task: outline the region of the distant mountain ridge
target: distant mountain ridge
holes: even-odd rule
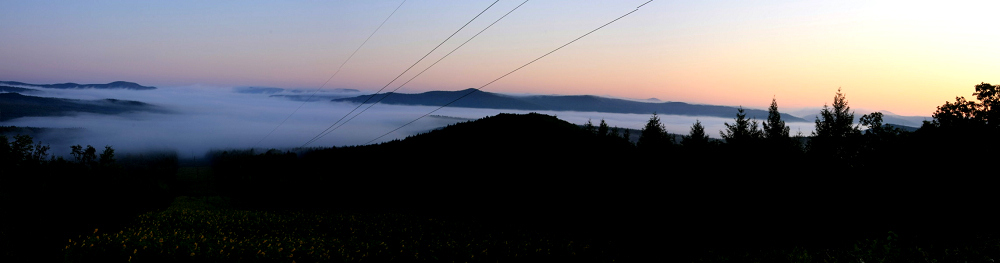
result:
[[[71,83],[49,84],[34,84],[12,81],[0,81],[0,84],[6,85],[35,87],[59,89],[117,89],[140,90],[151,90],[156,89],[156,87],[148,86],[143,86],[137,83],[122,81],[117,81],[105,84],[83,84]]]
[[[165,112],[165,110],[153,105],[147,103],[136,101],[112,99],[94,100],[81,100],[41,97],[24,95],[17,93],[0,93],[0,121],[4,121],[21,117],[40,116],[63,116],[81,112],[103,114],[118,114],[128,112],[146,111],[147,112]]]
[[[274,94],[283,92],[296,93],[304,93],[309,92],[313,93],[321,91],[319,90],[311,90],[313,91],[298,89],[290,89],[271,87],[256,87],[251,86],[247,87],[233,87],[234,92],[248,94]],[[356,89],[338,88],[323,90],[321,90],[325,93],[331,92],[338,93],[356,93],[360,91]]]
[[[440,106],[452,101],[468,93],[468,95],[448,106],[453,107],[505,109],[539,111],[543,110],[560,111],[586,111],[616,113],[677,115],[734,118],[738,107],[690,104],[681,102],[643,102],[587,95],[574,95],[570,96],[552,95],[513,96],[481,91],[474,89],[467,89],[458,91],[433,91],[415,94],[389,93],[378,94],[373,98],[368,103],[382,99],[380,103],[404,105]],[[768,114],[766,110],[744,109],[748,118],[755,118],[759,120],[765,120]],[[368,99],[370,95],[360,96],[331,100],[337,102],[344,102],[361,103]],[[782,113],[782,120],[789,122],[805,122],[805,119]]]

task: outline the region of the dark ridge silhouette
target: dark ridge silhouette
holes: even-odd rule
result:
[[[38,90],[26,88],[7,86],[0,86],[0,93],[5,92],[16,93],[33,92],[37,92]]]
[[[0,93],[0,121],[8,120],[22,117],[35,116],[61,116],[79,112],[103,114],[117,114],[129,112],[143,111],[150,112],[165,112],[165,110],[153,105],[144,102],[114,99],[92,100],[81,100],[41,97],[24,95],[17,93]]]
[[[122,81],[117,81],[105,84],[82,84],[72,83],[50,84],[33,84],[11,81],[0,81],[0,84],[10,85],[25,86],[59,89],[118,89],[141,90],[151,90],[156,89],[156,87],[148,86],[143,86],[137,83]]]
[[[336,99],[342,99],[340,98],[350,97],[350,95],[337,95],[325,94],[309,95],[301,94],[287,95],[277,94],[275,95],[270,95],[269,97],[283,98],[295,101],[306,101],[310,102],[321,101],[328,101]]]
[[[310,90],[294,89],[290,89],[271,87],[237,87],[233,90],[238,93],[255,94],[273,94],[281,92],[300,93],[307,93],[311,92]],[[336,88],[337,89],[326,89],[325,92],[334,92],[345,93],[352,92],[356,93],[361,91],[356,89]]]
[[[383,94],[376,95],[371,101],[375,101],[385,97],[380,103],[408,105],[441,106],[467,93],[472,93],[450,105],[452,107],[506,109],[536,111],[546,110],[557,111],[587,111],[617,113],[650,114],[655,112],[660,114],[675,115],[729,117],[735,111],[737,107],[691,104],[680,102],[641,102],[588,95],[568,96],[547,95],[525,96],[511,96],[471,89],[456,91],[434,91],[416,94],[393,93],[387,97]],[[763,119],[767,117],[767,111],[751,109],[745,109],[749,118]],[[332,100],[336,101],[360,103],[368,99],[368,95]],[[782,118],[788,121],[801,122],[806,120],[783,113]]]
[[[0,126],[0,135],[7,135],[8,137],[12,137],[16,135],[26,135],[35,138],[43,137],[43,135],[52,134],[68,134],[72,132],[78,132],[84,130],[81,128],[58,128],[36,127],[14,126]]]
[[[271,94],[278,93],[284,91],[284,88],[264,87],[237,87],[232,89],[237,93],[254,94]]]

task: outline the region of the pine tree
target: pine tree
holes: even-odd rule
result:
[[[790,139],[789,134],[790,129],[781,118],[780,114],[777,107],[776,99],[772,99],[772,102],[768,110],[768,116],[767,121],[763,123],[763,137],[773,144],[778,143],[784,143]]]
[[[736,145],[745,145],[753,143],[762,137],[762,132],[758,127],[758,122],[754,119],[747,119],[743,109],[739,106],[737,116],[734,124],[724,123],[726,130],[720,131],[720,135],[725,139],[727,144]]]
[[[596,133],[596,129],[595,127],[592,123],[590,119],[588,119],[587,123],[583,126],[584,130],[592,134]]]
[[[840,161],[839,165],[850,167],[858,153],[859,147],[857,138],[860,133],[859,126],[853,125],[854,112],[851,112],[845,96],[838,87],[838,91],[835,96],[832,109],[825,104],[820,116],[815,119],[816,128],[810,141],[808,147],[809,152],[825,158],[833,158]]]
[[[660,121],[659,117],[654,112],[653,115],[644,127],[637,142],[637,147],[641,149],[650,150],[665,148],[672,144],[672,143],[665,130],[665,126]]]
[[[822,120],[818,116],[815,121],[816,125],[816,129],[813,133],[814,137],[827,138],[844,138],[858,134],[859,130],[857,126],[853,126],[854,113],[851,111],[845,96],[839,88],[835,96],[832,110],[825,104],[821,113]]]
[[[709,137],[705,134],[703,125],[696,118],[696,123],[692,125],[689,135],[683,137],[682,144],[686,147],[691,147],[695,148],[708,146],[709,141]]]
[[[608,135],[609,131],[609,127],[607,123],[606,123],[604,119],[601,119],[600,123],[597,130],[597,134],[600,136],[604,136]]]

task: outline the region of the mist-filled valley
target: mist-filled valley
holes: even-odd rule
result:
[[[756,260],[807,256],[807,250],[828,249],[825,259],[845,258],[908,260],[925,256],[949,259],[990,258],[1000,252],[989,246],[997,230],[981,208],[991,202],[988,178],[954,172],[954,165],[972,156],[991,158],[996,140],[988,137],[997,127],[988,121],[998,85],[976,84],[976,101],[947,102],[918,128],[885,122],[916,119],[876,113],[856,114],[840,90],[811,122],[781,112],[775,99],[766,111],[738,107],[649,102],[590,96],[534,96],[485,93],[466,107],[434,107],[426,102],[459,95],[452,91],[394,95],[411,99],[372,106],[340,100],[366,97],[357,90],[335,90],[313,94],[276,88],[233,88],[183,87],[147,90],[37,87],[6,94],[0,104],[7,113],[38,116],[5,119],[0,144],[4,173],[4,201],[13,213],[27,213],[40,204],[51,209],[7,220],[4,236],[47,244],[29,251],[50,253],[60,235],[69,239],[62,252],[68,262],[192,260],[196,262],[233,261],[274,262],[287,257],[305,261],[408,261],[429,253],[434,261],[480,257],[480,261],[562,261],[609,262],[653,256],[660,250],[687,260],[709,257],[709,261]],[[614,105],[614,109],[654,106],[696,116],[597,112],[512,110],[475,107],[494,104],[560,107],[563,100],[585,100]],[[37,233],[11,225],[48,226],[76,215],[86,215],[78,220]],[[252,245],[206,245],[217,239],[237,238]],[[870,238],[890,239],[878,253],[849,247],[879,247]],[[341,127],[330,124],[344,115],[357,120]],[[954,246],[966,246],[966,253],[948,254]],[[732,117],[712,116],[716,110],[731,111]],[[223,231],[209,238],[189,234]],[[281,242],[274,248],[263,244],[274,238]],[[17,257],[15,249],[5,249],[5,256]],[[320,131],[340,127],[324,138]],[[348,243],[322,233],[336,233]],[[927,210],[953,212],[928,215]],[[82,229],[96,227],[84,237]],[[321,248],[334,243],[334,251]]]
[[[151,90],[107,89],[55,89],[34,87],[32,91],[22,93],[29,96],[83,100],[97,100],[112,99],[142,102],[154,106],[158,110],[117,112],[110,115],[84,112],[66,112],[64,116],[30,116],[6,120],[0,124],[6,126],[52,128],[36,134],[36,140],[51,145],[53,154],[68,156],[70,145],[112,146],[122,154],[150,152],[174,152],[186,158],[202,158],[210,150],[244,149],[255,148],[265,150],[272,148],[286,150],[303,147],[322,147],[360,145],[400,139],[456,123],[504,113],[520,113],[537,112],[555,116],[571,123],[582,125],[589,121],[595,124],[603,119],[611,126],[639,130],[649,118],[649,114],[624,114],[618,113],[472,108],[448,107],[377,140],[371,141],[437,108],[433,106],[420,106],[377,104],[345,125],[312,143],[305,143],[357,107],[357,103],[331,102],[332,99],[366,95],[356,90],[319,90],[313,89],[289,90],[278,88],[264,88],[187,86],[183,87],[161,87]],[[684,135],[695,121],[701,121],[710,137],[718,138],[730,117],[670,115],[661,115],[668,132]],[[808,135],[813,129],[813,122],[788,122],[793,132]],[[355,116],[360,109],[347,117]]]
[[[351,262],[863,262],[994,262],[1000,258],[995,162],[1000,156],[1000,95],[995,44],[1000,38],[994,19],[1000,1],[566,1],[72,1],[0,1],[0,205],[0,262],[258,263]]]

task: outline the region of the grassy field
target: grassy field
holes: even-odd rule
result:
[[[139,216],[135,223],[116,233],[106,233],[96,228],[92,234],[67,240],[65,251],[68,262],[384,262],[389,261],[472,262],[578,261],[613,262],[615,256],[606,244],[592,244],[585,241],[560,238],[540,233],[484,226],[471,221],[443,219],[402,214],[340,213],[317,211],[251,211],[225,208],[223,199],[218,197],[194,198],[181,196],[165,211],[147,213]]]
[[[217,196],[211,183],[212,171],[210,167],[183,167],[178,170],[175,192],[179,195],[168,208],[141,214],[130,224],[111,230],[99,229],[65,240],[63,250],[66,262],[625,262],[636,261],[637,249],[645,256],[669,258],[682,262],[993,262],[1000,257],[1000,238],[986,234],[945,234],[939,235],[885,232],[834,245],[812,246],[747,244],[744,248],[737,244],[682,248],[652,244],[639,247],[629,247],[632,241],[592,239],[581,235],[574,236],[515,225],[501,225],[472,218],[427,214],[384,212],[351,212],[322,207],[309,210],[264,210],[244,208],[234,205],[230,198]],[[642,239],[645,240],[668,240],[672,237]]]

